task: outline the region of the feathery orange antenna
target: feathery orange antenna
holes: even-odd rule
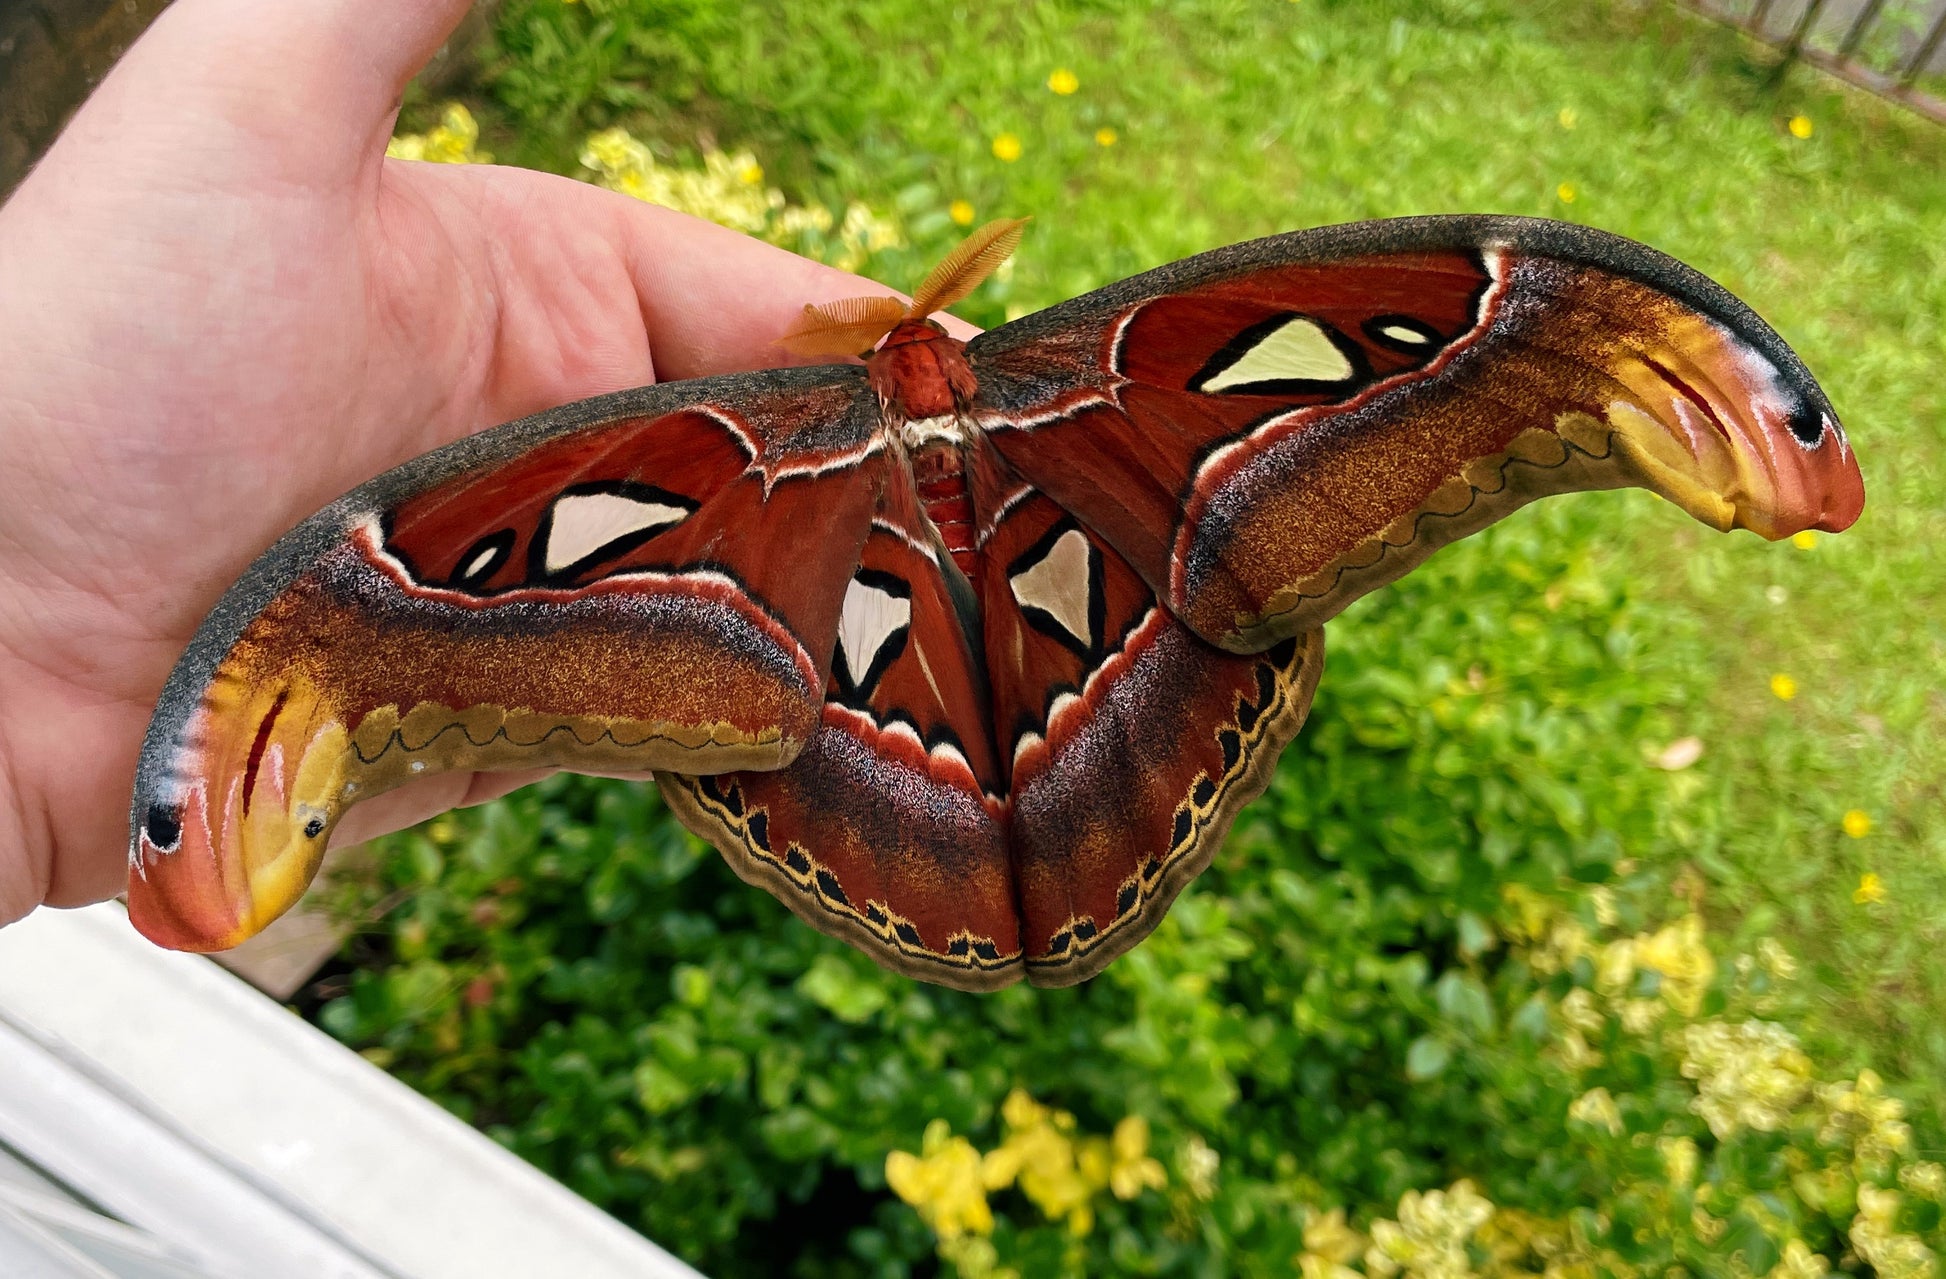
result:
[[[1012,254],[1022,238],[1027,219],[999,219],[981,226],[946,256],[922,282],[910,307],[887,295],[848,298],[821,305],[806,305],[802,319],[779,340],[783,348],[800,355],[865,355],[903,319],[927,317],[964,299]]]
[[[906,314],[906,306],[897,297],[882,295],[848,298],[821,305],[806,305],[798,323],[780,339],[780,344],[793,353],[804,355],[851,356],[870,351]]]
[[[1021,240],[1027,219],[1000,219],[988,223],[977,229],[941,261],[919,286],[909,312],[914,318],[921,318],[953,305],[967,296],[1011,255]]]

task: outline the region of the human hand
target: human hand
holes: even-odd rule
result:
[[[467,0],[320,0],[268,5],[239,0],[178,0],[134,47],[0,214],[0,656],[0,924],[47,902],[70,906],[112,895],[126,882],[127,800],[142,735],[164,678],[220,592],[279,534],[351,486],[450,439],[557,404],[635,385],[789,362],[774,344],[807,304],[862,292],[859,280],[716,226],[564,178],[508,168],[419,164],[383,159],[402,88],[464,15]],[[508,791],[539,774],[443,774],[359,806],[334,840],[345,844]]]

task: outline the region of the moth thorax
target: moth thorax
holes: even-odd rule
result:
[[[901,418],[898,427],[899,436],[909,454],[916,456],[923,451],[932,448],[943,448],[957,456],[958,450],[966,444],[971,436],[967,426],[956,411],[923,418]]]

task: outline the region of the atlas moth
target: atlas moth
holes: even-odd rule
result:
[[[1323,665],[1322,625],[1351,601],[1535,497],[1570,490],[1644,485],[1715,528],[1747,527],[1769,538],[1848,527],[1862,509],[1862,480],[1844,431],[1805,366],[1757,315],[1708,278],[1651,249],[1593,229],[1533,219],[1441,215],[1295,232],[1202,253],[959,342],[930,316],[962,299],[1016,247],[1022,223],[983,226],[925,279],[911,305],[880,295],[810,309],[785,345],[852,361],[663,384],[571,404],[449,445],[356,488],[274,544],[221,599],[166,682],[142,752],[132,808],[130,913],[140,930],[168,947],[221,949],[252,935],[299,898],[346,806],[432,771],[545,767],[654,777],[675,816],[803,918],[904,974],[963,988],[1078,983],[1140,940],[1211,858],[1303,722]]]

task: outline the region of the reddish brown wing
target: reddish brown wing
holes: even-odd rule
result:
[[[1314,633],[1248,657],[1216,650],[1173,619],[1113,548],[1011,474],[990,448],[973,453],[971,502],[983,528],[968,582],[923,519],[905,467],[891,464],[879,512],[846,598],[822,725],[802,754],[785,768],[702,777],[663,775],[664,795],[683,822],[715,843],[744,878],[772,891],[812,925],[852,942],[897,971],[967,989],[986,989],[1026,977],[1040,985],[1068,985],[1088,977],[1151,931],[1179,890],[1206,865],[1242,805],[1262,791],[1278,753],[1300,727],[1321,665],[1321,635]]]
[[[131,914],[140,928],[165,944],[205,949],[235,944],[297,899],[344,808],[419,775],[440,771],[557,766],[592,772],[641,773],[678,766],[691,773],[778,765],[794,757],[817,731],[834,634],[879,494],[878,413],[859,369],[831,367],[684,383],[592,400],[473,438],[413,462],[352,493],[283,539],[225,596],[170,679],[144,749],[133,815]]]
[[[988,989],[1018,979],[1022,955],[1015,882],[1004,825],[1004,775],[993,749],[986,678],[978,648],[979,620],[970,589],[920,511],[909,468],[889,464],[880,506],[845,593],[821,724],[796,760],[779,770],[704,777],[665,775],[660,779],[667,801],[684,823],[716,844],[743,878],[770,890],[813,926],[851,942],[900,972],[967,989]]]
[[[1207,865],[1243,805],[1263,791],[1279,753],[1302,725],[1322,665],[1322,632],[1311,632],[1249,657],[1227,653],[1201,640],[1158,605],[1149,588],[1113,547],[1043,495],[1013,479],[995,459],[975,469],[974,501],[981,520],[978,555],[986,653],[993,686],[993,718],[1010,771],[1008,819],[1027,976],[1039,986],[1081,982],[1151,932],[1180,890]]]
[[[1213,252],[1132,279],[984,335],[967,349],[981,386],[978,420],[1012,467],[1117,549],[1177,616],[1211,642],[1253,652],[1317,626],[1358,595],[1398,576],[1438,547],[1545,493],[1633,484],[1650,487],[1717,527],[1747,526],[1774,538],[1808,527],[1842,528],[1858,515],[1863,487],[1842,429],[1807,370],[1762,321],[1718,286],[1654,250],[1586,228],[1522,219],[1452,216],[1305,231]]]

